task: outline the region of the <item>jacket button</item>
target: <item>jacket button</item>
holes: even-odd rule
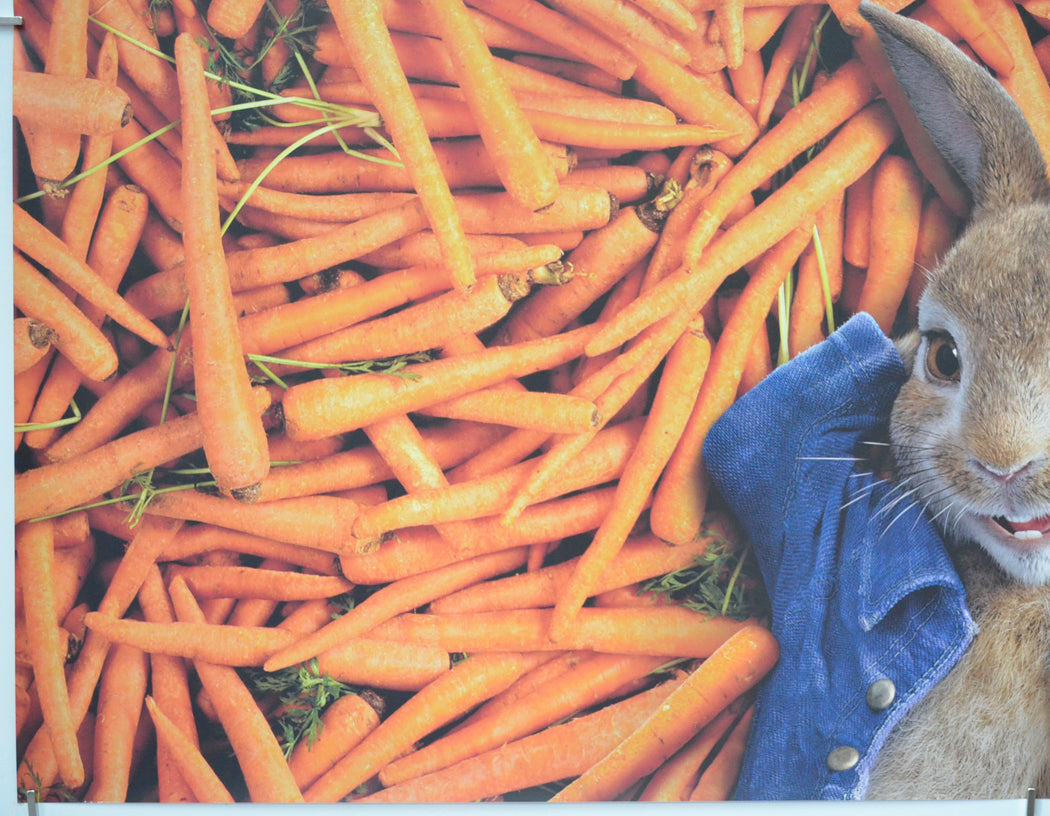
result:
[[[859,760],[859,752],[854,748],[850,746],[840,746],[831,751],[826,758],[827,767],[832,771],[845,771],[854,767]]]
[[[870,709],[876,712],[881,712],[890,706],[895,698],[895,686],[891,679],[886,678],[882,678],[873,682],[869,687],[866,694],[866,702]]]

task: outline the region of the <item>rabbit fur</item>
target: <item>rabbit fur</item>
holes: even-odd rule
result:
[[[860,13],[871,22],[920,122],[973,196],[967,228],[930,275],[919,304],[918,327],[896,342],[909,374],[895,402],[889,423],[892,478],[928,508],[941,530],[964,583],[979,633],[959,664],[897,725],[875,762],[866,796],[873,799],[979,799],[1022,798],[1031,785],[1040,797],[1050,796],[1050,186],[1041,150],[1021,112],[993,76],[928,27],[864,1]]]

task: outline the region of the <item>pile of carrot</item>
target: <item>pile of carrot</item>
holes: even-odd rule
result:
[[[777,0],[223,0],[16,0],[15,65],[14,315],[17,788],[46,800],[431,802],[509,799],[686,801],[730,798],[752,722],[754,690],[778,661],[749,550],[709,489],[701,454],[706,431],[740,394],[862,310],[889,332],[911,322],[924,277],[966,220],[968,200],[915,123],[855,0],[808,4]],[[928,0],[907,10],[956,41],[996,74],[1026,113],[1050,156],[1050,14],[1039,0]],[[651,591],[714,561],[723,604],[699,610],[684,594]]]

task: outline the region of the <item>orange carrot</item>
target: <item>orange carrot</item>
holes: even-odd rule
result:
[[[86,617],[87,625],[114,643],[127,644],[144,652],[170,655],[227,666],[260,666],[269,654],[288,644],[291,639],[290,633],[277,627],[221,625],[181,621],[169,623],[155,623],[110,617],[96,612],[89,612]]]
[[[430,527],[401,530],[376,551],[341,560],[342,573],[355,583],[373,584],[384,583],[431,569],[435,569],[472,556],[516,546],[548,542],[595,529],[608,511],[611,504],[612,488],[601,488],[582,492],[568,498],[545,502],[526,509],[512,529],[506,530],[497,516],[471,522],[474,532],[473,540],[465,544],[446,542]]]
[[[577,776],[600,759],[637,728],[681,681],[674,679],[592,712],[461,761],[446,768],[379,791],[356,801],[369,804],[387,802],[469,802]]]
[[[94,756],[92,783],[84,795],[85,802],[126,802],[131,769],[134,758],[134,743],[145,696],[148,674],[148,661],[145,653],[136,647],[125,644],[116,644],[109,650],[99,682],[99,697],[94,735]]]
[[[341,757],[356,747],[380,723],[380,714],[377,708],[383,709],[383,699],[368,690],[361,694],[351,693],[341,696],[321,713],[319,734],[313,742],[303,739],[297,742],[288,759],[289,766],[299,787],[304,790],[337,763]]]
[[[16,522],[47,514],[58,513],[95,498],[116,487],[142,470],[157,466],[199,448],[202,440],[201,423],[196,415],[191,414],[123,436],[100,447],[57,463],[46,465],[17,474],[15,480]],[[255,389],[258,411],[265,408],[269,398],[264,389]]]
[[[220,597],[251,598],[286,601],[331,597],[349,591],[353,586],[346,580],[334,575],[318,575],[257,567],[233,566],[173,565],[169,571],[169,580],[176,575],[181,575],[197,598]]]
[[[232,667],[214,665],[201,660],[194,660],[194,666],[224,728],[244,776],[251,800],[257,802],[302,801],[302,795],[292,776],[282,751],[268,722],[249,691]],[[181,621],[203,623],[203,613],[183,581],[176,577],[171,583],[170,590],[177,617]]]
[[[817,4],[799,6],[790,13],[780,41],[770,60],[770,65],[764,81],[757,116],[758,125],[763,128],[768,125],[775,105],[782,93],[793,68],[809,47],[814,30],[824,10]]]
[[[541,146],[538,138],[497,70],[487,44],[483,41],[462,0],[426,0],[423,4],[430,21],[437,30],[448,51],[459,86],[480,130],[480,135],[494,163],[504,187],[513,198],[533,211],[553,203],[558,187],[558,179],[554,168]]]
[[[599,424],[600,414],[593,402],[572,395],[522,390],[508,393],[503,389],[489,388],[422,408],[419,414],[487,423],[496,423],[518,428],[534,429],[550,433],[572,433],[591,429]]]
[[[788,340],[790,354],[794,356],[823,339],[825,335],[822,325],[826,314],[826,301],[835,302],[841,290],[842,270],[843,208],[844,193],[830,200],[818,213],[814,227],[814,240],[803,252],[799,260],[799,271],[791,306]],[[826,297],[821,280],[820,264],[823,264],[828,285],[828,291]]]
[[[738,67],[742,61],[745,47],[744,34],[744,5],[743,0],[721,0],[714,9],[714,22],[718,28],[718,34],[725,56],[727,67]]]
[[[522,697],[510,711],[480,719],[391,763],[380,771],[380,781],[388,787],[439,769],[540,730],[558,721],[606,701],[628,683],[643,677],[660,667],[662,657],[611,655],[594,655]]]
[[[286,392],[283,402],[287,433],[294,438],[309,439],[364,426],[385,417],[409,411],[514,377],[519,377],[552,367],[577,356],[593,330],[588,326],[548,338],[485,350],[455,358],[438,360],[406,366],[401,377],[372,374],[317,380],[293,386]]]
[[[739,773],[754,713],[753,705],[748,707],[733,726],[726,741],[702,774],[689,797],[689,801],[724,801],[730,798]]]
[[[633,73],[636,63],[622,48],[593,30],[569,17],[532,0],[510,2],[509,0],[477,0],[476,7],[523,30],[528,31],[557,45],[584,61],[603,69],[621,80],[628,79]]]
[[[182,490],[155,494],[145,509],[148,514],[198,521],[329,552],[349,554],[360,551],[361,544],[347,533],[347,526],[357,514],[357,504],[351,500],[324,495],[300,497],[249,505],[226,497],[208,495],[194,491]],[[309,518],[311,523],[304,526],[302,518]]]
[[[874,167],[845,189],[845,217],[843,243],[843,256],[845,261],[857,267],[866,268],[869,262],[871,243],[872,197],[874,173]]]
[[[264,3],[259,0],[218,0],[208,5],[207,14],[207,22],[215,32],[222,36],[234,39],[245,36],[253,26],[263,7]]]
[[[52,577],[54,561],[53,524],[48,521],[17,524],[15,541],[17,577],[22,593],[27,642],[33,669],[34,682],[40,702],[45,726],[42,730],[49,735],[62,780],[71,787],[78,787],[85,780],[85,771],[76,736],[79,723],[72,712],[64,669],[65,648],[61,641],[53,591]]]
[[[107,199],[99,215],[87,261],[109,287],[116,288],[127,270],[142,234],[149,207],[148,199],[142,191],[131,185],[124,185],[113,192]],[[33,423],[49,423],[59,419],[63,416],[83,379],[79,371],[66,358],[57,360],[39,396],[32,415]],[[26,436],[26,444],[33,448],[43,448],[55,439],[58,429],[47,430],[31,431]],[[105,315],[91,304],[80,304],[82,311],[96,326],[101,326]],[[69,222],[70,215],[68,211],[64,226]]]
[[[635,731],[611,752],[553,797],[552,801],[589,801],[610,799],[634,782],[652,771],[689,740],[697,728],[713,720],[727,705],[760,681],[779,659],[779,646],[768,630],[758,625],[750,625],[731,637],[665,699],[664,703]]]
[[[620,2],[608,2],[604,0],[558,0],[553,6],[583,22],[609,39],[622,45],[630,51],[634,44],[644,44],[654,49],[661,48],[668,52],[671,58],[683,64],[688,61],[688,55],[684,47],[676,39],[668,37],[652,18],[633,5]]]
[[[317,655],[318,672],[345,683],[398,691],[418,691],[450,670],[450,654],[439,646],[401,641],[358,638],[344,642]]]
[[[931,0],[930,5],[974,50],[981,60],[999,75],[1006,76],[1012,73],[1014,68],[1014,58],[1000,33],[987,22],[973,0],[962,0],[958,2],[945,2],[945,0]]]
[[[513,343],[544,337],[561,331],[635,266],[656,245],[662,223],[678,202],[680,195],[678,188],[671,186],[655,199],[619,211],[614,219],[604,227],[590,232],[581,244],[564,259],[573,268],[574,278],[562,286],[544,288],[524,302],[500,328],[499,336],[500,342]]]
[[[653,773],[639,797],[639,801],[685,801],[698,780],[699,770],[708,758],[712,750],[733,724],[739,715],[734,702],[702,729]]]
[[[347,48],[351,51],[354,65],[378,107],[427,214],[428,219],[438,238],[453,282],[461,288],[473,282],[475,273],[449,187],[442,174],[394,49],[381,12],[380,4],[375,0],[342,0],[332,4],[331,11]]]
[[[196,749],[199,741],[191,700],[186,662],[181,658],[152,652],[150,656],[150,690],[157,707],[163,706],[165,712],[164,719],[178,729],[183,738]],[[160,802],[190,802],[198,800],[179,766],[179,759],[167,745],[160,731],[164,726],[157,724],[154,716],[154,723],[157,734],[157,794]],[[154,566],[148,572],[136,596],[146,622],[154,623],[173,623],[176,617],[159,568]]]
[[[680,607],[652,608],[585,608],[578,611],[575,629],[560,643],[554,644],[548,637],[552,609],[523,609],[455,614],[422,613],[401,615],[374,628],[369,637],[425,643],[454,651],[479,652],[504,651],[512,644],[531,651],[575,649],[588,649],[599,652],[687,657],[707,657],[732,634],[745,625],[737,621],[720,617],[711,617]]]
[[[675,343],[668,355],[654,399],[640,437],[618,483],[613,505],[615,509],[603,522],[576,565],[569,580],[560,588],[552,620],[551,638],[558,640],[564,635],[588,596],[593,594],[601,578],[628,538],[677,443],[695,403],[711,353],[710,344],[703,332],[702,320],[693,322]]]
[[[109,135],[129,122],[133,113],[126,93],[113,85],[88,77],[76,79],[48,74],[16,70],[13,75],[12,107],[15,117],[39,127],[46,126],[78,135]]]
[[[176,764],[182,776],[192,791],[197,801],[204,803],[231,803],[235,801],[230,793],[203,756],[197,744],[186,736],[183,732],[163,711],[152,696],[147,695],[144,702],[154,724],[159,745],[163,745]]]
[[[550,607],[554,605],[568,579],[579,561],[579,557],[554,565],[494,580],[488,580],[441,597],[431,603],[430,611],[436,613],[456,613],[486,611],[501,609]],[[594,586],[593,593],[598,594],[690,566],[705,550],[712,538],[700,535],[693,542],[673,547],[652,535],[631,537],[624,545]]]
[[[919,231],[915,253],[914,267],[905,300],[908,314],[914,321],[917,316],[918,301],[924,289],[928,275],[935,268],[954,241],[959,229],[959,219],[951,212],[940,198],[933,196],[924,203],[919,223]]]
[[[18,317],[13,320],[14,336],[13,344],[14,360],[13,373],[17,375],[29,369],[42,359],[48,352],[57,336],[54,330],[44,323],[28,317]]]
[[[886,150],[896,135],[896,124],[886,108],[879,102],[850,119],[820,153],[753,210],[731,227],[705,257],[702,274],[690,274],[693,265],[686,264],[629,306],[587,344],[586,354],[601,353],[620,344],[659,317],[682,307],[699,310],[728,275],[772,245],[818,209],[833,195],[868,169]],[[769,214],[791,212],[790,218]],[[824,88],[831,87],[834,77]]]
[[[533,659],[527,654],[509,652],[477,656],[466,659],[422,689],[397,708],[331,769],[316,780],[304,793],[304,798],[311,802],[338,801],[410,747],[413,743],[502,690],[525,671]]]
[[[115,349],[98,327],[56,286],[16,251],[14,257],[13,286],[13,301],[16,308],[24,315],[51,326],[55,333],[52,345],[79,371],[90,379],[103,380],[115,373],[118,362]]]
[[[491,475],[442,487],[417,490],[375,506],[361,509],[352,526],[353,533],[361,538],[375,537],[396,529],[427,524],[440,524],[484,517],[499,513],[524,477],[533,471],[533,462],[527,461]],[[580,448],[579,455],[559,472],[556,479],[542,486],[537,493],[538,500],[546,500],[586,487],[604,483],[618,476],[637,441],[641,423],[636,421],[622,423],[589,436],[590,442]]]
[[[517,547],[452,564],[445,567],[393,582],[370,596],[348,612],[314,633],[274,653],[264,664],[265,671],[274,671],[303,661],[343,641],[366,634],[374,626],[397,615],[411,610],[464,587],[513,570],[524,562],[524,549]]]
[[[109,317],[148,342],[163,348],[168,346],[167,337],[113,290],[101,284],[96,273],[82,261],[75,257],[57,236],[37,221],[18,205],[14,205],[14,244],[25,254],[49,270],[87,300],[105,311]]]
[[[760,121],[760,107],[763,85],[767,78],[766,69],[762,55],[760,51],[748,50],[743,53],[740,66],[727,70],[733,90],[733,95],[756,121],[763,130],[769,121],[764,122]]]
[[[872,198],[872,241],[868,269],[858,305],[858,310],[870,313],[886,334],[890,333],[912,276],[922,203],[923,180],[916,166],[906,158],[888,154],[875,167]]]
[[[235,495],[257,484],[268,472],[269,462],[264,429],[255,405],[236,327],[236,320],[219,224],[215,156],[210,135],[212,126],[209,101],[199,46],[188,33],[176,37],[175,48],[182,116],[183,150],[182,188],[183,202],[183,234],[186,250],[185,273],[194,359],[194,388],[206,460],[221,492]]]
[[[701,529],[706,508],[707,478],[702,466],[702,445],[708,429],[736,397],[744,365],[752,347],[754,336],[762,329],[775,293],[811,237],[809,224],[792,231],[767,253],[740,298],[714,349],[696,402],[665,469],[654,495],[650,523],[653,532],[668,541],[678,544],[691,540]]]

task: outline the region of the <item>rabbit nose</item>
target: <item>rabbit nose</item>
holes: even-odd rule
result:
[[[990,464],[973,456],[972,463],[977,471],[993,481],[1004,485],[1009,484],[1017,477],[1030,470],[1037,464],[1034,458],[1022,463],[1003,466]]]

